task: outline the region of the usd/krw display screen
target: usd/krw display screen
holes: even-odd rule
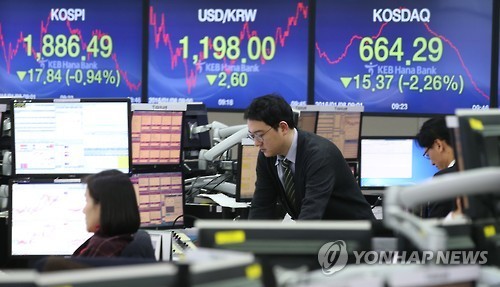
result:
[[[142,49],[143,5],[141,0],[114,1],[110,0],[93,1],[75,0],[68,1],[56,0],[52,1],[20,0],[18,1],[0,1],[0,78],[0,96],[32,98],[94,98],[99,97],[108,98],[129,97],[135,103],[141,100],[142,74]]]
[[[363,105],[365,112],[407,114],[453,114],[456,108],[489,109],[490,101],[490,87],[492,31],[492,1],[445,0],[397,1],[384,0],[378,1],[363,0],[349,1],[317,0],[316,21],[315,68],[315,102],[319,105],[334,105],[338,106]]]
[[[271,1],[257,0],[251,1],[233,0],[213,1],[195,0],[175,1],[151,0],[149,11],[149,52],[148,75],[148,95],[150,103],[165,102],[202,102],[209,108],[232,109],[245,109],[254,97],[275,92],[279,93],[292,105],[306,104],[307,96],[307,65],[309,8],[308,1],[287,0]]]

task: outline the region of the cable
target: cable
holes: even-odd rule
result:
[[[223,179],[214,186],[211,189],[212,193],[216,188],[216,187],[223,183],[224,182],[225,182],[233,176],[231,175],[226,175]],[[219,178],[221,177],[223,176],[219,176]],[[207,186],[206,184],[205,187]]]
[[[196,220],[201,219],[197,217],[192,215],[186,214],[182,214],[178,216],[174,219],[174,220],[172,224],[172,226],[176,226],[175,225],[178,219],[182,217],[186,218],[190,218],[194,220],[192,221]]]

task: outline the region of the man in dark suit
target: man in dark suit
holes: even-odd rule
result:
[[[276,205],[278,201],[293,220],[313,219],[341,219],[345,220],[360,219],[375,219],[369,204],[364,197],[348,165],[337,146],[330,141],[312,133],[296,130],[294,121],[292,109],[281,96],[271,94],[254,99],[246,111],[244,117],[247,121],[250,137],[260,149],[256,168],[257,176],[255,190],[248,219],[275,219]]]
[[[437,176],[458,171],[457,165],[455,163],[455,155],[451,140],[450,132],[446,124],[445,118],[440,116],[429,119],[423,124],[417,136],[417,141],[420,146],[425,148],[424,156],[430,160],[432,165],[434,165],[440,170],[433,176]],[[444,218],[458,207],[454,205],[461,199],[457,199],[438,201],[440,202],[429,202],[422,217],[427,218]]]

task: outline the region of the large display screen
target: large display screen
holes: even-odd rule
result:
[[[64,174],[68,175],[79,174],[92,174],[107,169],[117,169],[125,173],[130,172],[130,103],[128,99],[116,100],[29,100],[14,101],[12,107],[13,114],[14,162],[14,174],[19,175],[47,175]]]
[[[93,234],[87,232],[84,213],[86,184],[69,182],[63,183],[31,183],[12,183],[11,188],[11,194],[10,198],[12,206],[10,213],[11,223],[11,255],[17,256],[26,255],[70,255]]]
[[[396,1],[384,0],[379,1],[363,0],[346,1],[340,0],[317,0],[316,19],[315,67],[314,94],[316,104],[341,106],[364,105],[364,112],[408,114],[453,114],[456,108],[482,109],[489,108],[492,47],[492,17],[493,5],[491,0],[478,1],[460,0],[423,0],[419,1],[405,0]]]
[[[308,33],[309,9],[308,1],[286,0],[271,1],[259,0],[249,1],[237,0],[210,1],[198,0],[172,1],[150,0],[149,16],[148,102],[152,103],[163,102],[202,102],[209,108],[232,109],[245,109],[253,98],[274,92],[279,93],[292,105],[306,104],[307,98]]]
[[[105,98],[130,97],[135,103],[141,100],[142,86],[143,0],[127,0],[118,2],[110,0],[92,1],[79,0],[61,1],[18,0],[20,1],[0,1],[0,67],[0,96],[32,98],[89,98],[98,96]]]

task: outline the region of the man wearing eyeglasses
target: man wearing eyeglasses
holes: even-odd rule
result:
[[[276,206],[278,202],[293,220],[317,219],[341,219],[345,220],[362,219],[375,219],[369,204],[364,197],[346,161],[337,146],[327,139],[305,131],[297,130],[294,123],[292,110],[288,103],[280,96],[275,94],[271,94],[254,99],[245,112],[244,117],[247,121],[249,136],[260,149],[256,167],[257,178],[249,215],[249,219],[276,219]]]
[[[429,159],[432,165],[436,166],[440,170],[433,176],[438,176],[444,174],[458,171],[457,166],[455,163],[455,156],[453,147],[451,141],[450,133],[444,117],[436,117],[430,119],[423,123],[417,136],[417,141],[419,145],[425,149],[423,156]],[[443,218],[450,214],[455,208],[455,200],[444,200],[446,201],[430,202],[425,209],[423,216],[425,218]],[[457,205],[460,204],[458,200]],[[457,209],[461,208],[459,205]]]

